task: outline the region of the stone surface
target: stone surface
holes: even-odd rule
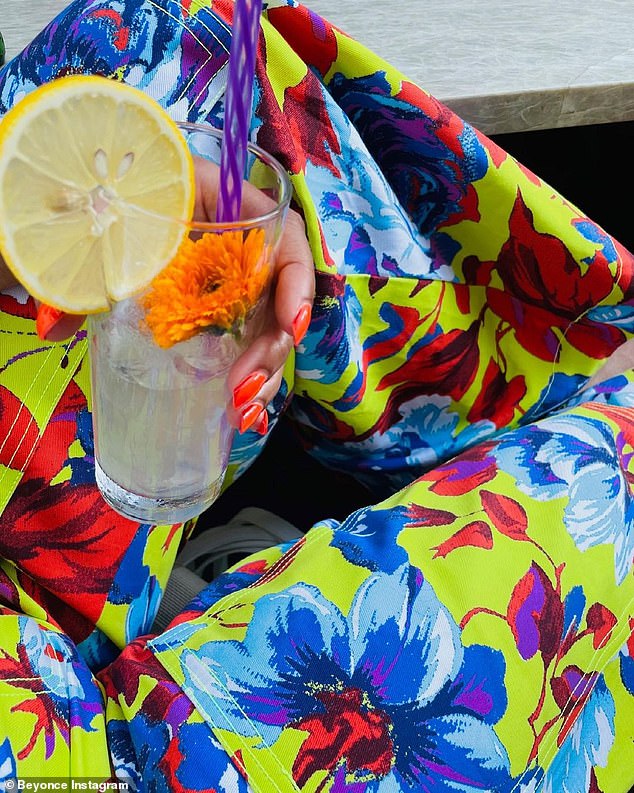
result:
[[[65,8],[68,3],[67,0],[0,0],[0,28],[4,38],[6,49],[6,60],[10,59],[23,49],[38,32],[58,13]]]
[[[487,134],[634,120],[634,48],[631,43],[634,26],[634,2],[628,0],[524,0],[411,0],[311,0],[306,4],[373,50],[407,76]],[[65,7],[67,0],[0,0],[0,23],[9,58],[17,54],[54,15]]]
[[[634,3],[630,0],[530,0],[412,0],[408,3],[382,0],[311,0],[309,6],[374,51],[482,131],[489,134],[629,120],[634,119],[634,51],[631,32],[634,27]]]

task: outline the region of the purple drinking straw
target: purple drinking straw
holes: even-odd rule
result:
[[[262,0],[235,0],[233,29],[229,60],[226,93],[224,131],[220,159],[220,178],[216,222],[232,222],[239,219],[249,134],[255,65]]]

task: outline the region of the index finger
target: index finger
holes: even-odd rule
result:
[[[276,259],[275,312],[279,326],[288,333],[294,336],[294,324],[299,313],[305,306],[312,307],[315,289],[315,274],[312,253],[309,245],[303,220],[299,214],[293,210],[289,210],[280,242]]]

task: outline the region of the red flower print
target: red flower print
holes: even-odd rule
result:
[[[562,745],[569,731],[578,717],[591,693],[597,678],[597,673],[584,673],[578,666],[570,665],[564,669],[563,673],[551,680],[551,689],[555,700],[562,713],[563,723],[557,737],[558,746]]]
[[[480,354],[478,344],[479,321],[475,321],[465,330],[453,330],[440,334],[430,341],[426,339],[411,350],[406,361],[400,366],[383,377],[377,386],[377,392],[395,385],[396,402],[400,403],[408,400],[415,394],[436,394],[449,395],[455,400],[459,400],[469,388],[477,372]]]
[[[493,545],[493,538],[491,530],[488,524],[483,521],[473,521],[465,526],[449,538],[434,548],[435,552],[434,557],[445,557],[452,551],[466,546],[479,547],[488,550],[492,549]]]
[[[622,331],[608,323],[598,324],[584,318],[585,312],[603,302],[614,289],[614,278],[602,253],[598,250],[592,264],[580,264],[559,237],[535,230],[532,213],[519,191],[509,221],[509,238],[502,247],[496,263],[496,271],[503,284],[502,290],[492,288],[487,291],[487,302],[493,311],[515,329],[516,336],[524,348],[544,360],[551,361],[556,360],[563,334],[571,345],[590,357],[603,358],[625,340]],[[470,262],[467,269],[477,277],[477,268]],[[485,270],[490,267],[490,263],[484,263]]]
[[[334,165],[331,153],[338,154],[340,150],[339,142],[325,108],[321,85],[310,71],[297,85],[285,89],[283,108],[280,107],[263,64],[259,63],[257,67],[257,73],[262,89],[261,105],[258,112],[260,117],[267,119],[267,123],[262,126],[258,133],[258,143],[277,158],[284,167],[292,173],[300,173],[304,171],[306,162],[306,152],[310,152],[310,160],[320,166],[331,170],[337,176],[338,168]]]
[[[83,640],[100,615],[115,574],[130,543],[138,530],[138,524],[119,515],[106,504],[92,481],[75,483],[66,479],[54,485],[49,484],[69,462],[69,448],[76,440],[79,415],[86,409],[85,398],[76,385],[71,383],[56,408],[30,458],[23,477],[2,515],[3,530],[0,536],[0,555],[13,562],[25,576],[23,583],[29,591],[38,592],[42,586],[51,596],[39,599],[52,609],[51,617],[76,641]],[[10,392],[1,390],[0,405],[2,425],[13,416],[17,416],[16,426],[31,426]],[[27,434],[29,441],[22,444],[30,455],[35,437]]]
[[[25,301],[21,301],[17,299],[12,295],[8,293],[0,293],[0,312],[11,316],[34,320],[36,312],[32,297]]]
[[[470,423],[486,420],[491,421],[498,428],[508,425],[516,418],[520,411],[520,404],[526,393],[526,384],[524,375],[518,375],[507,381],[505,373],[501,370],[497,362],[492,359],[488,362],[480,392],[470,409],[467,418]]]
[[[485,490],[482,490],[480,494],[482,505],[489,519],[498,531],[514,540],[529,541],[527,534],[528,518],[525,510],[516,500],[504,495]]]
[[[412,528],[427,526],[438,526],[452,524],[456,519],[456,514],[450,511],[437,509],[411,503],[407,509],[407,521],[405,525]]]
[[[285,40],[300,57],[305,62],[316,69],[320,75],[325,76],[333,64],[337,56],[337,40],[331,26],[319,16],[305,7],[300,6],[296,8],[284,6],[269,9],[268,18],[274,27],[278,29]]]
[[[495,459],[487,454],[494,445],[492,441],[487,443],[481,443],[450,461],[426,473],[421,479],[433,482],[430,488],[436,494],[446,496],[453,496],[464,495],[494,478],[497,470]]]
[[[592,605],[588,610],[586,618],[587,625],[589,630],[593,636],[593,646],[595,650],[600,648],[610,637],[617,624],[617,618],[611,610],[597,602]]]
[[[380,777],[389,772],[393,762],[394,750],[390,734],[392,725],[388,714],[381,710],[369,707],[361,689],[352,688],[341,691],[320,691],[314,697],[322,703],[325,712],[308,716],[296,722],[292,726],[309,734],[303,743],[293,766],[293,777],[299,788],[303,787],[313,774],[321,769],[334,772],[338,764],[345,760],[346,767],[349,772],[364,770]]]
[[[564,611],[560,595],[555,590],[547,575],[539,565],[533,563],[527,572],[514,588],[507,610],[507,621],[513,633],[518,650],[525,660],[532,658],[537,652],[541,653],[544,664],[548,665],[556,655],[562,635]]]
[[[0,386],[0,425],[3,429],[0,441],[0,463],[15,470],[23,470],[37,442],[39,435],[39,430],[36,420],[27,407],[10,391],[5,386]]]

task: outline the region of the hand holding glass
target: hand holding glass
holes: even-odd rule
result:
[[[233,223],[189,222],[188,236],[206,256],[218,257],[209,276],[193,252],[172,278],[164,270],[162,300],[148,293],[114,304],[109,312],[89,316],[96,482],[106,501],[119,512],[135,520],[153,523],[176,523],[197,516],[215,501],[222,486],[234,432],[226,417],[226,376],[233,363],[261,331],[266,317],[275,256],[291,194],[289,179],[277,161],[257,146],[250,144],[242,216]],[[187,123],[179,124],[196,162],[198,187],[206,217],[214,219],[217,190],[217,165],[220,159],[222,133],[209,127]],[[254,203],[266,211],[253,216],[248,198],[254,189],[260,191],[262,200]],[[237,243],[248,253],[231,259]],[[213,170],[213,178],[205,178],[204,169]]]

